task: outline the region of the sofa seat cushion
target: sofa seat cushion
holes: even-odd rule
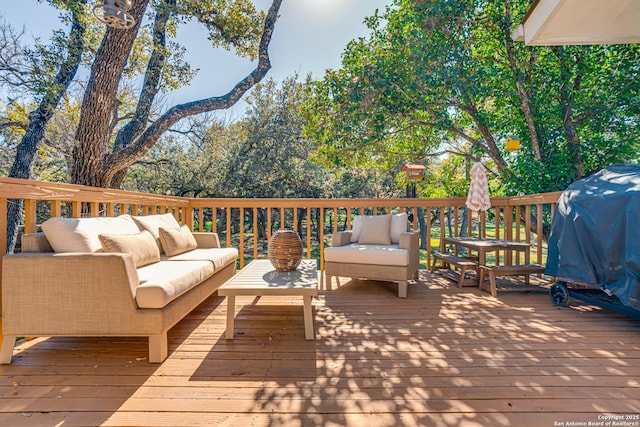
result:
[[[181,262],[165,261],[162,261],[136,269],[141,282],[136,291],[136,302],[139,308],[162,308],[194,287],[209,277],[214,274],[214,265],[209,261],[185,261]]]
[[[398,245],[361,245],[353,243],[349,245],[334,247],[329,247],[325,249],[325,260],[328,262],[378,265],[394,266],[405,266],[409,265],[409,251],[405,249],[401,249]]]
[[[238,257],[238,250],[235,248],[199,248],[181,254],[169,257],[164,255],[161,259],[168,261],[192,261],[196,260],[203,261],[211,261],[216,269],[213,271],[218,271],[230,264],[235,263]]]

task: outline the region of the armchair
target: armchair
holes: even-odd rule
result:
[[[358,216],[354,218],[352,230],[334,233],[332,237],[332,246],[324,249],[325,263],[324,268],[327,287],[331,290],[331,281],[334,276],[357,278],[385,281],[398,282],[398,297],[403,298],[407,297],[408,280],[417,278],[419,263],[419,236],[417,232],[407,232],[407,214],[403,213],[398,215],[382,215],[370,217]]]

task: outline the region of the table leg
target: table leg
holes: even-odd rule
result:
[[[304,295],[303,298],[304,322],[305,330],[305,340],[314,340],[313,316],[312,313],[312,296],[308,295]]]
[[[234,339],[234,328],[235,306],[235,295],[227,295],[227,310],[226,333],[226,339]]]

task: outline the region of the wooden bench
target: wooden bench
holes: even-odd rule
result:
[[[529,274],[542,274],[544,271],[544,267],[536,264],[526,264],[524,265],[513,265],[491,266],[480,265],[479,278],[478,285],[481,290],[488,290],[494,298],[497,296],[496,281],[496,277],[503,276],[518,276],[523,275],[525,278],[525,283],[529,285]],[[485,276],[488,272],[490,282],[488,286],[485,283]]]
[[[478,263],[470,259],[457,256],[453,254],[438,252],[434,252],[433,257],[432,266],[430,270],[432,274],[436,268],[447,268],[453,271],[453,267],[459,267],[460,269],[459,277],[453,276],[451,278],[457,281],[460,288],[467,284],[476,285],[475,280],[466,278],[466,271],[474,271],[478,274]],[[440,267],[436,267],[436,261],[440,260]]]

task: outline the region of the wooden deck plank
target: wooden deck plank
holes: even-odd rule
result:
[[[256,414],[176,413],[152,412],[119,412],[114,414],[95,412],[69,412],[56,414],[0,415],[0,425],[8,425],[15,427],[49,426],[58,423],[67,427],[85,427],[89,425],[118,426],[152,426],[172,427],[184,425],[227,427],[232,426],[252,426],[257,427],[280,426],[294,427],[327,425],[346,426],[405,426],[409,427],[430,426],[448,426],[467,427],[490,426],[531,426],[531,420],[536,420],[534,426],[552,426],[562,422],[594,422],[598,419],[591,414],[564,412],[560,414],[528,413],[507,413],[449,414],[445,417],[441,414],[413,414],[409,413],[387,414],[364,414],[358,413],[332,414],[314,413],[302,414]]]
[[[169,332],[169,358],[161,364],[148,364],[145,338],[39,338],[19,345],[11,366],[0,366],[0,425],[23,426],[46,425],[84,426],[89,425],[172,426],[181,425],[226,426],[405,425],[470,426],[553,425],[557,422],[597,422],[600,414],[640,414],[640,322],[575,301],[567,308],[554,307],[543,289],[507,291],[501,288],[497,300],[476,289],[461,288],[423,271],[420,283],[409,286],[409,299],[399,300],[395,284],[342,279],[340,289],[322,292],[314,301],[315,341],[305,341],[300,299],[239,297],[235,341],[225,340],[226,305],[220,297],[212,297]]]

